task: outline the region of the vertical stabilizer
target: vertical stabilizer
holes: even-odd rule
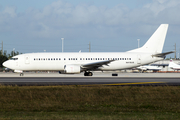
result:
[[[177,64],[173,62],[172,58],[169,63],[169,66],[167,66],[173,69],[176,68],[174,69],[179,68],[180,70],[180,65]]]
[[[149,39],[145,44],[143,44],[145,45],[140,48],[129,51],[127,52],[137,52],[150,53],[154,53],[152,54],[158,53],[162,53],[163,48],[167,32],[168,28],[168,24],[161,24],[159,27]]]

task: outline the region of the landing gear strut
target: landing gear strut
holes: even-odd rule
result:
[[[93,73],[91,72],[86,72],[85,71],[84,76],[93,76]]]

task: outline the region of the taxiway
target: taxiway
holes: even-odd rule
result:
[[[121,85],[180,85],[180,74],[178,73],[119,73],[118,76],[111,76],[111,73],[95,73],[94,76],[90,77],[84,77],[83,74],[68,75],[66,74],[64,75],[56,73],[25,73],[25,76],[21,77],[20,78],[19,74],[13,73],[0,73],[0,84],[3,85],[17,85],[21,86],[28,85],[116,85],[114,86]]]

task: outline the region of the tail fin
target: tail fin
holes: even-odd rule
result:
[[[129,51],[127,52],[137,52],[150,53],[154,53],[152,54],[158,53],[162,53],[163,48],[165,39],[166,37],[167,32],[168,28],[168,24],[161,24],[159,27],[149,39],[145,44],[143,44],[145,45],[140,48]]]
[[[171,59],[169,63],[169,66],[167,66],[171,68],[180,67],[178,64],[174,63],[172,59]]]

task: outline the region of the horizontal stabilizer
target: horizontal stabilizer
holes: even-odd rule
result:
[[[167,55],[175,52],[176,51],[169,51],[171,52],[160,53],[152,55],[152,56],[159,57],[163,57]]]

